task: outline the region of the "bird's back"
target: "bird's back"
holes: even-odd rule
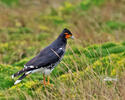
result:
[[[29,61],[29,62],[26,63],[25,66],[34,66],[40,68],[41,67],[45,67],[51,65],[49,64],[54,64],[60,60],[64,54],[65,52],[66,42],[64,43],[63,41],[59,40],[55,40],[54,42],[47,47],[40,51],[40,53]]]

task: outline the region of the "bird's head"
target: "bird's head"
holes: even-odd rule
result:
[[[73,39],[74,37],[70,31],[66,28],[62,31],[61,35],[64,36],[62,37],[66,39],[71,38]]]

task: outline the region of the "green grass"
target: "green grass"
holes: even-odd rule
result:
[[[68,100],[120,100],[124,99],[124,94],[123,96],[125,90],[124,86],[125,74],[124,68],[125,70],[125,36],[124,9],[124,5],[122,1],[118,2],[114,0],[109,1],[105,0],[86,0],[72,1],[74,0],[66,1],[51,1],[45,2],[35,1],[31,0],[28,4],[25,0],[1,0],[0,7],[1,12],[0,19],[0,100],[63,100],[61,99]],[[53,71],[50,76],[50,83],[53,84],[53,87],[43,85],[43,77],[41,73],[35,73],[26,77],[21,83],[14,86],[14,81],[19,78],[11,79],[11,75],[15,73],[24,67],[24,65],[42,49],[56,39],[59,34],[65,27],[69,28],[72,32],[75,37],[75,40],[68,40],[68,44],[66,50],[65,56],[61,62]],[[104,81],[105,77],[118,78],[118,81]],[[2,9],[5,8],[5,10]]]
[[[83,48],[82,47],[78,48],[73,47],[72,50],[69,49],[66,54],[63,61],[62,62],[59,66],[55,68],[51,75],[51,83],[53,83],[55,85],[62,84],[59,82],[63,82],[66,86],[73,86],[78,83],[80,79],[84,80],[88,80],[91,75],[91,77],[96,76],[94,77],[98,78],[97,76],[101,77],[108,76],[113,77],[121,75],[124,70],[124,54],[125,50],[123,49],[124,47],[121,42],[118,44],[110,42],[100,45],[94,45],[89,47]],[[11,79],[11,75],[16,72],[23,67],[24,64],[32,58],[33,57],[27,58],[15,63],[12,65],[5,65],[1,64],[0,67],[1,74],[0,75],[1,82],[0,85],[2,91],[6,89],[8,89],[8,91],[12,91],[12,92],[18,89],[21,91],[24,90],[30,95],[35,95],[31,93],[33,93],[37,91],[37,89],[41,88],[43,91],[45,87],[41,85],[42,75],[38,74],[29,75],[28,77],[24,79],[21,83],[16,86],[13,86],[14,80]],[[88,50],[88,52],[92,52],[90,53],[94,52],[93,55],[95,56],[88,56],[89,53],[88,54],[83,51]],[[95,59],[94,62],[88,62],[92,60]],[[106,53],[102,50],[104,50],[108,52],[105,54],[102,53]],[[119,47],[121,47],[123,48],[119,50]],[[97,51],[100,50],[99,52]],[[99,54],[96,53],[101,53]],[[87,60],[85,61],[82,60]],[[68,71],[70,70],[71,72]],[[93,72],[94,70],[94,74]]]

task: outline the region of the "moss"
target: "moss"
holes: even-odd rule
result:
[[[113,54],[124,52],[125,50],[125,46],[116,46],[118,47],[114,47],[109,49],[108,50],[110,54],[115,53]]]
[[[125,67],[125,63],[123,62],[124,60],[124,56],[121,54],[115,55],[117,54],[112,54],[106,57],[101,58],[93,63],[92,68],[96,74],[100,75],[104,75],[113,76],[120,75],[120,74],[123,70]],[[87,70],[88,72],[88,67]],[[90,68],[89,71],[91,70]]]
[[[87,48],[83,49],[83,54],[84,52],[85,56],[91,59],[92,58],[97,58],[104,57],[108,55],[113,54],[121,53],[125,51],[125,46],[123,45],[113,43],[109,42],[111,43],[105,43],[101,45],[94,45]]]
[[[37,86],[38,82],[38,80],[42,80],[42,75],[41,75],[38,73],[31,75],[25,78],[22,83],[18,84],[17,86],[13,86],[14,82],[14,81],[11,77],[11,75],[17,72],[21,69],[18,65],[18,68],[17,66],[13,66],[0,64],[0,82],[1,80],[0,85],[0,90],[2,90],[12,88],[13,89],[19,87],[21,89],[28,89],[26,88],[31,89],[33,88],[34,85],[34,87]],[[31,78],[28,78],[29,77]]]
[[[5,89],[11,87],[13,84],[13,80],[11,79],[11,75],[17,71],[18,70],[20,69],[17,67],[12,67],[14,66],[0,64],[0,82],[1,80],[0,85],[0,89]]]
[[[64,74],[59,77],[58,76],[58,80],[59,80],[65,83],[66,82],[70,82],[74,81],[72,82],[77,82],[80,78],[84,78],[84,72],[82,71],[78,72],[71,73],[65,74]],[[70,80],[70,81],[69,81],[69,80]]]
[[[109,43],[105,43],[101,45],[101,48],[106,49],[107,47],[107,49],[112,47],[117,46],[117,44],[112,42],[107,42]]]

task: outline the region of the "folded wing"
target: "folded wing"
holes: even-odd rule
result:
[[[35,68],[45,67],[55,63],[59,61],[61,57],[64,53],[64,50],[62,49],[54,50],[50,48],[49,47],[49,51],[48,48],[46,52],[44,49],[41,53],[40,51],[40,54],[35,57],[25,64],[25,66],[28,66],[26,67],[30,66],[34,66],[34,68],[37,67]]]

